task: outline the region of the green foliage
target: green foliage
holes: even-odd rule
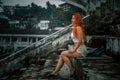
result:
[[[37,18],[38,22],[41,20],[50,20],[50,26],[51,28],[64,26],[69,24],[71,21],[70,22],[71,18],[71,13],[67,12],[65,12],[62,10],[58,8],[53,4],[52,5],[49,1],[47,2],[46,3],[47,8],[46,6],[46,8],[44,7],[39,6],[34,3],[31,3],[31,4],[27,6],[23,6],[17,5],[15,7],[14,12],[11,16],[10,14],[11,13],[6,10],[6,12],[7,12],[9,13],[6,13],[6,17],[7,15],[10,19],[15,20],[23,21],[24,20],[28,20],[30,18]],[[26,27],[31,27],[32,25],[30,24]]]

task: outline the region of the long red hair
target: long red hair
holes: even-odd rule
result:
[[[75,21],[73,25],[74,26],[73,31],[74,38],[75,37],[77,37],[77,27],[81,27],[81,28],[83,32],[83,36],[86,42],[86,40],[85,31],[82,19],[82,16],[78,13],[74,13],[73,16],[75,17]]]

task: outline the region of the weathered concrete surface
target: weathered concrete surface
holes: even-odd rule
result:
[[[25,66],[16,71],[10,73],[0,78],[2,80],[75,80],[71,78],[70,77],[70,73],[68,68],[66,64],[65,63],[59,72],[59,76],[57,77],[47,77],[48,73],[49,74],[54,70],[58,60],[59,56],[58,54],[53,53],[53,54],[46,58],[41,58],[40,61],[37,62],[37,58],[36,60],[34,59],[29,60],[30,65],[27,67]]]
[[[87,58],[77,59],[75,60],[76,64],[76,68],[77,70],[76,75],[76,79],[79,80],[79,79],[82,80],[120,80],[120,64],[119,64],[113,59],[109,57],[105,56],[103,58],[103,56],[101,57],[87,57],[89,58],[85,57]]]

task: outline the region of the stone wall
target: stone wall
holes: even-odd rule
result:
[[[118,57],[119,59],[120,55],[120,37],[107,37],[106,40],[107,44],[106,42],[106,52],[109,56],[110,55],[114,57]]]

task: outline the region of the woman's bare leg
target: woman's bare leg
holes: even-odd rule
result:
[[[58,61],[57,65],[55,69],[52,73],[52,74],[57,75],[59,70],[60,70],[64,63],[62,58],[60,54],[60,57]]]
[[[52,74],[57,75],[59,70],[60,70],[64,63],[65,62],[69,68],[71,73],[71,75],[74,71],[75,70],[71,61],[70,58],[79,57],[83,56],[82,55],[77,53],[69,53],[69,51],[63,51],[61,54],[56,67],[54,71],[53,70]]]
[[[63,52],[62,55],[61,55],[65,63],[66,63],[70,70],[71,74],[75,71],[73,70],[75,70],[71,61],[70,58],[69,58],[63,54],[65,54],[65,52]]]
[[[82,57],[82,55],[77,53],[69,53],[69,51],[63,51],[61,55],[62,57],[62,58],[69,68],[70,69],[70,73],[73,74],[75,69],[70,59],[71,58],[78,57]]]
[[[71,74],[73,73],[75,69],[74,68],[72,63],[68,57],[64,56],[62,57],[65,63],[66,63],[70,70]]]

